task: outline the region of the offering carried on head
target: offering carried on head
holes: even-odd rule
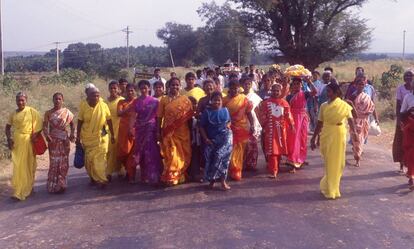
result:
[[[286,76],[293,77],[307,77],[312,76],[312,73],[307,69],[304,66],[300,65],[294,65],[287,68],[284,73]]]

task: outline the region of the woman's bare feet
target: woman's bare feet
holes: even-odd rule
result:
[[[222,189],[225,191],[232,189],[231,188],[226,182],[224,179],[221,181]]]

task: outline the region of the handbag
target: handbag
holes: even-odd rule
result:
[[[375,120],[372,120],[370,123],[369,131],[368,134],[372,136],[379,136],[381,135],[381,131],[380,127]]]
[[[74,160],[74,167],[80,169],[84,167],[84,151],[82,145],[78,144],[76,146]]]
[[[42,155],[46,152],[47,148],[47,145],[45,140],[41,132],[40,132],[36,134],[34,138],[32,138],[32,143],[33,151],[35,155]],[[33,114],[31,110],[32,120],[32,136],[34,133],[34,127]]]

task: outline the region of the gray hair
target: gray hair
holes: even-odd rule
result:
[[[16,94],[16,98],[18,98],[23,97],[27,99],[28,97],[26,93],[22,91],[20,91]]]
[[[100,93],[100,90],[96,87],[91,87],[93,88],[88,88],[87,90],[87,94],[98,93]]]
[[[328,70],[327,70],[325,71],[324,71],[322,75],[325,76],[323,75],[327,75],[332,76],[332,72]]]
[[[85,93],[88,94],[88,91],[93,88],[97,88],[96,87],[93,83],[87,83],[85,86]]]

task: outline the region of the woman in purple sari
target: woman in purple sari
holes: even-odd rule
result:
[[[157,143],[157,124],[156,117],[159,101],[155,98],[149,95],[150,89],[150,83],[146,80],[142,80],[137,84],[140,90],[141,96],[136,99],[132,105],[136,114],[135,122],[131,120],[131,126],[135,125],[135,150],[134,154],[136,163],[140,165],[141,173],[141,180],[146,183],[155,185],[159,183],[160,178],[163,168],[160,153],[160,149]]]

